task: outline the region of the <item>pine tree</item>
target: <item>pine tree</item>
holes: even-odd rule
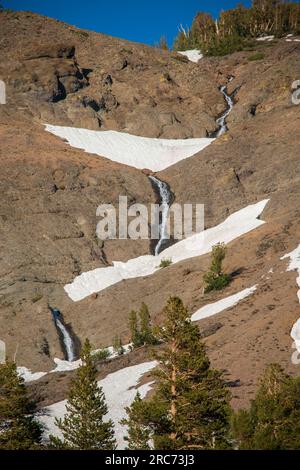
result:
[[[217,290],[222,289],[230,283],[231,279],[230,275],[224,273],[222,265],[226,255],[226,247],[224,243],[219,243],[212,247],[211,264],[209,272],[204,275],[203,279],[206,285],[204,290],[206,294],[207,293],[213,290]]]
[[[120,356],[124,354],[124,347],[123,347],[121,338],[119,336],[115,336],[113,340],[113,346],[114,352]]]
[[[173,49],[176,51],[183,51],[188,49],[189,45],[188,38],[186,33],[182,31],[181,30],[178,34],[178,35],[174,42]]]
[[[230,410],[229,401],[230,395],[223,382],[221,374],[211,367],[197,326],[191,323],[187,310],[180,299],[171,296],[163,312],[166,319],[164,324],[157,332],[159,338],[164,344],[163,351],[155,355],[160,365],[154,374],[156,381],[156,390],[152,399],[143,403],[143,405],[135,404],[135,423],[142,423],[150,432],[150,436],[153,441],[155,449],[177,450],[182,449],[215,449],[228,447],[228,437]]]
[[[71,385],[66,406],[66,414],[63,419],[56,419],[56,424],[63,436],[63,440],[50,435],[50,440],[55,447],[60,448],[78,450],[111,450],[115,449],[115,441],[114,437],[113,424],[111,420],[105,422],[104,419],[108,411],[103,391],[98,386],[96,379],[97,371],[95,367],[91,353],[91,346],[88,340],[86,340],[81,354],[82,365],[78,370],[75,378]]]
[[[155,344],[156,340],[151,327],[151,319],[148,307],[145,303],[142,303],[139,313],[140,321],[140,332],[141,340],[143,344]]]
[[[253,0],[251,8],[245,8],[242,4],[238,4],[236,8],[225,11],[221,11],[219,17],[215,20],[208,14],[201,12],[197,13],[187,35],[181,29],[174,43],[174,49],[179,50],[191,48],[200,48],[203,53],[207,55],[223,55],[257,45],[252,39],[262,35],[274,35],[277,37],[281,37],[288,33],[298,34],[300,30],[300,7],[299,2],[290,2],[287,0]]]
[[[129,315],[129,326],[131,337],[131,341],[133,345],[134,348],[137,347],[141,346],[143,343],[139,329],[138,324],[137,314],[136,311],[132,310]]]
[[[158,44],[158,48],[162,49],[163,50],[169,50],[169,49],[166,37],[165,36],[161,36]]]
[[[144,425],[141,413],[143,409],[144,403],[140,395],[138,391],[136,396],[131,406],[124,408],[127,414],[127,418],[123,419],[120,424],[127,426],[127,434],[124,439],[128,443],[127,450],[149,450],[150,448],[149,442],[150,438],[150,431],[147,426]]]
[[[8,362],[0,366],[0,449],[11,450],[25,450],[38,448],[41,442],[42,436],[42,426],[35,420],[36,404],[28,399],[24,382],[17,372],[16,364],[12,362]]]
[[[261,383],[255,398],[252,402],[249,410],[240,410],[235,413],[232,420],[232,433],[238,448],[243,449],[268,450],[293,450],[300,449],[300,377],[294,378],[285,373],[281,367],[277,364],[271,364],[266,370],[261,380]]]

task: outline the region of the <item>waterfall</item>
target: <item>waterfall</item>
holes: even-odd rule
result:
[[[217,124],[219,125],[219,129],[216,134],[216,138],[222,135],[227,132],[228,129],[226,123],[226,119],[232,110],[234,105],[233,99],[228,94],[226,85],[225,85],[220,88],[220,90],[224,97],[227,104],[227,108],[226,110],[221,117],[216,120]]]
[[[162,209],[161,216],[161,221],[159,225],[159,240],[155,248],[155,256],[157,256],[160,252],[165,240],[169,240],[169,235],[167,230],[169,209],[170,205],[172,201],[172,194],[167,183],[163,182],[154,176],[149,176],[149,178],[153,184],[158,191],[160,196],[160,205]]]
[[[148,176],[160,197],[161,215],[159,227],[159,240],[155,247],[155,256],[159,255],[162,250],[164,243],[169,240],[168,225],[168,221],[169,209],[173,199],[173,195],[167,183],[160,180],[155,176]],[[228,131],[226,123],[226,119],[232,110],[234,105],[233,97],[236,91],[230,96],[227,92],[227,85],[220,86],[220,92],[222,93],[227,104],[227,107],[225,111],[216,121],[219,127],[219,129],[213,132],[210,137],[219,137]],[[228,84],[234,79],[234,75],[228,78]]]
[[[62,320],[60,311],[57,308],[53,309],[50,307],[54,320],[55,324],[61,335],[65,351],[66,356],[66,360],[70,362],[74,361],[76,359],[75,354],[75,349],[73,340],[69,332],[64,324]]]

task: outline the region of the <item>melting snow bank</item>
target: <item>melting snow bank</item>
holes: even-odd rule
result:
[[[198,63],[199,60],[203,58],[203,55],[200,50],[194,49],[195,50],[177,51],[177,52],[182,55],[187,57],[191,62]]]
[[[157,365],[157,361],[152,361],[129,367],[120,370],[109,375],[104,379],[98,382],[98,386],[102,387],[105,395],[108,408],[108,412],[106,419],[112,419],[114,423],[117,443],[119,449],[123,449],[125,445],[123,437],[126,432],[126,428],[120,424],[120,420],[126,417],[125,407],[130,406],[134,399],[138,390],[143,399],[150,389],[153,382],[142,385],[138,388],[137,386],[142,376],[151,370]],[[55,426],[55,417],[62,419],[66,411],[66,399],[51,405],[44,409],[45,415],[39,418],[42,423],[46,426],[46,437],[50,434],[57,436],[61,436],[59,429]]]
[[[265,41],[269,42],[274,40],[274,35],[271,35],[267,36],[263,36],[255,39],[258,41]]]
[[[46,375],[47,375],[47,372],[38,372],[34,373],[26,367],[20,366],[21,367],[17,367],[17,371],[19,375],[19,376],[23,378],[25,382],[29,382],[37,380]]]
[[[207,318],[223,311],[234,306],[247,297],[254,293],[258,286],[255,285],[251,287],[239,292],[236,294],[229,296],[214,303],[208,304],[201,308],[192,315],[191,320],[194,321],[203,320],[201,319]]]
[[[225,221],[217,226],[191,236],[162,251],[158,256],[147,255],[132,259],[126,262],[113,261],[113,266],[103,268],[99,268],[82,274],[76,277],[72,283],[65,285],[64,289],[73,301],[79,301],[90,295],[101,291],[125,279],[141,277],[150,275],[158,270],[161,260],[166,259],[171,259],[173,264],[187,259],[203,255],[209,253],[214,245],[220,242],[228,243],[265,223],[258,219],[265,207],[269,199],[266,199],[236,212],[228,217]]]
[[[300,244],[295,250],[288,254],[287,254],[280,258],[282,260],[289,258],[290,258],[290,262],[287,268],[287,271],[291,271],[295,270],[299,273],[297,277],[296,282],[299,288],[297,295],[300,303]],[[300,317],[294,325],[291,331],[291,336],[295,343],[297,349],[300,353]]]
[[[81,359],[79,359],[75,361],[70,361],[62,360],[57,358],[53,358],[56,365],[56,368],[50,371],[49,373],[61,372],[70,371],[78,369],[81,365],[82,363]],[[104,348],[108,353],[109,354],[107,358],[108,359],[112,359],[118,357],[118,353],[114,350],[113,346],[109,346],[111,347]],[[123,345],[123,355],[127,354],[131,351],[132,347],[132,343],[125,345]],[[92,351],[92,355],[94,355],[101,351],[101,349],[97,349],[97,350]]]
[[[122,164],[125,164],[140,169],[149,169],[155,172],[163,170],[170,166],[199,152],[212,143],[214,139],[208,138],[178,139],[161,139],[141,137],[115,131],[96,131],[80,128],[66,127],[50,125],[46,124],[46,130],[57,136],[67,140],[70,145],[76,148],[84,149],[87,152],[96,154]]]
[[[17,369],[20,376],[24,378],[25,382],[29,382],[37,380],[49,373],[62,372],[66,372],[75,370],[79,368],[82,363],[81,358],[75,361],[71,361],[63,360],[57,358],[53,358],[54,362],[57,365],[54,369],[48,372],[39,372],[33,373],[25,367],[18,367]],[[118,353],[114,350],[113,345],[109,347],[105,348],[109,354],[108,359],[112,359],[118,356]],[[132,349],[132,343],[127,344],[123,346],[124,355],[129,353]],[[92,351],[92,355],[96,354],[101,350],[99,349]]]

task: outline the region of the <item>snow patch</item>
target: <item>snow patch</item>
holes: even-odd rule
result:
[[[293,251],[288,254],[287,254],[280,258],[282,260],[289,258],[290,258],[290,262],[286,270],[287,272],[296,270],[298,274],[297,279],[296,277],[296,282],[299,288],[297,294],[299,302],[300,304],[300,245],[298,245],[298,247]],[[295,324],[293,326],[290,334],[295,343],[297,349],[300,353],[300,317]]]
[[[286,42],[300,42],[300,39],[294,37],[293,34],[290,34],[286,36]]]
[[[193,50],[179,51],[177,52],[180,54],[187,57],[191,62],[198,63],[199,60],[203,58],[203,55],[200,50],[194,49]]]
[[[98,382],[98,386],[102,387],[105,395],[108,408],[108,413],[105,418],[113,420],[116,438],[119,449],[124,449],[125,443],[123,438],[126,433],[126,428],[119,421],[126,417],[125,407],[130,406],[134,399],[138,390],[142,398],[146,396],[153,382],[142,385],[138,387],[138,384],[142,376],[151,370],[157,365],[156,360],[125,368],[111,374],[102,380]],[[55,426],[55,418],[63,418],[66,411],[66,407],[67,399],[48,406],[44,410],[45,414],[39,418],[42,424],[46,425],[45,438],[52,434],[61,438],[60,430]]]
[[[270,41],[274,40],[274,35],[269,35],[271,36],[263,36],[255,39],[258,41],[266,41],[270,42]]]
[[[54,361],[56,365],[56,367],[48,373],[61,372],[70,371],[75,370],[81,366],[81,360],[71,361],[63,360],[56,358],[54,358]]]
[[[212,143],[214,139],[208,138],[176,139],[162,139],[141,137],[115,131],[96,131],[80,128],[67,127],[50,125],[46,124],[46,131],[66,140],[73,147],[82,149],[89,153],[93,153],[119,163],[124,164],[140,169],[149,169],[155,172],[163,170],[170,166],[199,152]]]
[[[23,366],[19,366],[21,367],[17,367],[17,371],[19,376],[23,378],[25,382],[29,382],[34,381],[39,379],[47,374],[47,372],[38,372],[34,373],[30,370],[27,368]]]
[[[62,360],[58,358],[53,358],[54,362],[57,366],[49,372],[39,372],[33,373],[25,367],[19,367],[17,368],[19,375],[23,377],[26,382],[30,382],[38,379],[49,373],[64,372],[72,371],[78,369],[82,364],[81,358],[75,361]],[[115,351],[113,346],[105,348],[109,354],[108,359],[112,359],[118,356],[118,353]],[[132,349],[132,343],[126,344],[128,345],[123,345],[124,355],[129,353]],[[91,352],[92,355],[97,354],[102,349],[98,349]]]
[[[94,293],[100,292],[106,288],[126,279],[148,276],[156,272],[159,268],[161,260],[170,258],[173,264],[187,259],[200,256],[209,253],[214,245],[220,242],[228,243],[265,223],[264,221],[258,219],[265,207],[269,199],[266,199],[236,212],[231,215],[222,223],[217,226],[191,236],[162,251],[158,256],[148,255],[141,256],[130,260],[126,262],[115,261],[111,267],[99,268],[83,273],[75,278],[73,282],[64,286],[65,291],[73,301],[79,301]]]
[[[206,305],[198,310],[192,315],[191,320],[194,321],[198,321],[212,316],[221,312],[238,304],[242,300],[254,293],[258,287],[255,285],[245,289],[233,295],[227,297],[216,302]]]

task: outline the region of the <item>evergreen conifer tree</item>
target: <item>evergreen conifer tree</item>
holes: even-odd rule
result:
[[[53,445],[58,448],[78,450],[112,450],[116,447],[114,436],[113,424],[111,420],[103,421],[108,411],[103,391],[98,386],[96,378],[97,371],[95,367],[91,353],[91,346],[88,340],[86,340],[81,355],[82,365],[77,371],[76,377],[71,386],[66,407],[66,414],[63,419],[56,419],[56,424],[63,436],[63,440],[52,436],[50,438]]]
[[[42,437],[42,426],[35,420],[36,404],[27,398],[26,388],[23,380],[18,374],[15,362],[8,362],[0,366],[0,449],[11,450],[21,450],[36,449],[40,445]]]
[[[221,289],[225,287],[230,283],[231,279],[230,275],[223,273],[223,262],[225,258],[226,254],[226,247],[224,243],[218,243],[217,245],[213,246],[212,250],[211,259],[211,264],[209,272],[205,274],[203,278],[206,285],[205,288],[205,294],[213,290],[217,290]]]
[[[113,348],[115,352],[116,353],[120,356],[124,354],[124,347],[123,347],[121,338],[119,336],[115,336],[113,340]]]
[[[141,341],[145,344],[155,344],[156,340],[153,333],[151,326],[151,319],[148,307],[145,303],[142,303],[139,313],[140,321],[140,331]]]
[[[129,315],[129,326],[131,337],[131,341],[133,345],[134,348],[137,347],[141,346],[143,342],[142,343],[141,335],[139,329],[137,315],[136,311],[132,310]]]
[[[149,450],[150,448],[149,442],[150,438],[150,430],[143,422],[142,414],[141,412],[143,408],[144,404],[138,391],[136,396],[131,406],[126,408],[127,417],[120,422],[128,427],[127,434],[124,439],[128,442],[127,450]]]
[[[240,410],[235,413],[232,420],[232,432],[238,448],[242,449],[269,450],[293,450],[300,449],[300,377],[294,378],[285,373],[281,367],[277,364],[271,364],[266,370],[261,380],[261,383],[255,398],[252,402],[249,410]]]
[[[211,367],[197,326],[192,324],[188,316],[188,312],[179,298],[171,296],[164,310],[165,322],[157,331],[158,337],[164,345],[161,352],[156,355],[159,365],[158,369],[153,373],[156,380],[155,392],[152,399],[144,402],[139,401],[135,403],[134,416],[133,424],[142,423],[149,431],[155,449],[167,449],[171,450],[186,449],[211,449],[226,448],[230,445],[228,439],[229,429],[230,407],[229,403],[230,395],[223,382],[221,374]]]

